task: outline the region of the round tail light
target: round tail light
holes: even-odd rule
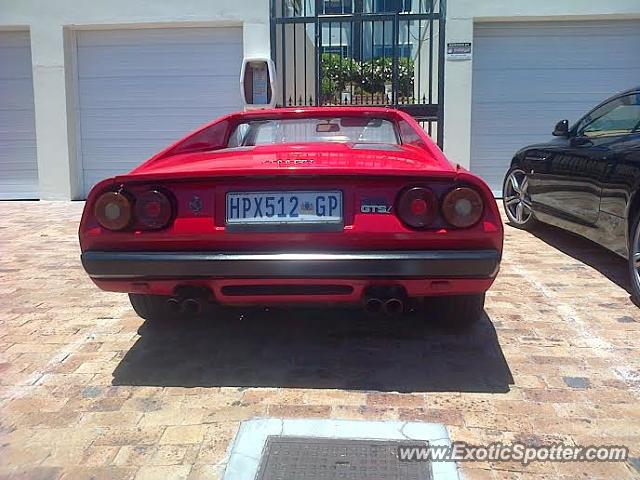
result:
[[[132,213],[131,203],[127,196],[120,192],[106,192],[99,197],[95,203],[94,212],[96,218],[99,224],[103,227],[110,230],[121,230],[125,228],[131,223]]]
[[[397,203],[397,211],[400,219],[407,225],[413,228],[423,228],[428,226],[435,220],[438,210],[437,199],[434,193],[430,189],[422,187],[413,187],[403,192],[400,196]]]
[[[467,187],[460,187],[452,190],[445,195],[442,204],[442,213],[446,221],[453,226],[460,228],[465,228],[475,225],[482,217],[484,207],[484,203],[480,194],[474,189]]]
[[[173,215],[173,210],[171,202],[165,194],[157,190],[149,190],[136,197],[135,208],[136,225],[143,229],[158,229],[166,227],[169,223]]]

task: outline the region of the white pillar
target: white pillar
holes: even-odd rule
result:
[[[247,22],[243,23],[243,32],[244,56],[249,57],[253,56],[257,57],[261,57],[265,56],[270,59],[270,25],[268,22],[269,14],[268,9],[265,13],[267,21],[260,23],[253,23]]]
[[[76,197],[78,190],[77,173],[70,162],[71,152],[75,156],[75,148],[70,150],[65,71],[65,35],[62,27],[44,22],[31,26],[31,39],[34,97],[37,155],[40,199],[67,200]]]
[[[445,60],[445,96],[444,151],[450,161],[458,163],[467,169],[470,165],[471,113],[472,87],[472,60]],[[469,18],[447,18],[446,27],[446,43],[473,42],[473,20]],[[472,52],[475,45],[472,44]]]

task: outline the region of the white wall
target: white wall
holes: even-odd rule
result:
[[[0,29],[30,28],[31,38],[40,199],[67,199],[80,197],[80,173],[76,149],[76,113],[73,39],[74,31],[79,29],[204,26],[243,26],[244,56],[270,56],[269,0],[58,0],[52,1],[30,0],[0,0]]]
[[[494,21],[537,21],[572,20],[622,19],[640,18],[640,0],[609,0],[601,2],[580,0],[545,0],[536,2],[529,0],[447,0],[446,42],[473,42],[473,22]],[[444,149],[449,159],[468,168],[470,164],[471,122],[472,61],[445,61],[445,114]]]
[[[77,29],[183,26],[243,25],[245,56],[270,55],[269,0],[0,0],[0,29],[30,28],[31,36],[40,195],[42,199],[66,199],[79,197],[80,167],[77,163],[76,145],[75,90],[73,35]],[[530,0],[447,0],[446,42],[469,42],[473,40],[473,23],[483,21],[505,21],[640,18],[640,0],[609,0],[602,2],[579,0],[549,0],[534,2]],[[452,160],[468,167],[470,162],[472,61],[447,61],[445,68],[445,151]]]

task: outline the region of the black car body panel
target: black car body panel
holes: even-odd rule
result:
[[[554,225],[586,237],[625,257],[629,255],[629,228],[640,206],[640,198],[637,193],[640,185],[640,87],[617,94],[601,103],[570,128],[567,136],[554,138],[551,142],[527,146],[515,154],[512,164],[518,164],[526,173],[529,181],[528,191],[535,216],[540,221]],[[627,130],[614,129],[636,115],[639,121],[635,127]],[[598,114],[613,105],[619,105],[618,113]],[[607,129],[602,135],[593,127],[598,121]]]

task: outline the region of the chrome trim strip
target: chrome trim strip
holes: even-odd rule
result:
[[[396,278],[493,278],[497,273],[500,261],[500,253],[495,250],[435,250],[431,251],[382,251],[360,252],[304,253],[249,253],[201,252],[84,252],[81,257],[84,268],[92,278],[128,279],[193,278],[199,277],[220,278]]]

